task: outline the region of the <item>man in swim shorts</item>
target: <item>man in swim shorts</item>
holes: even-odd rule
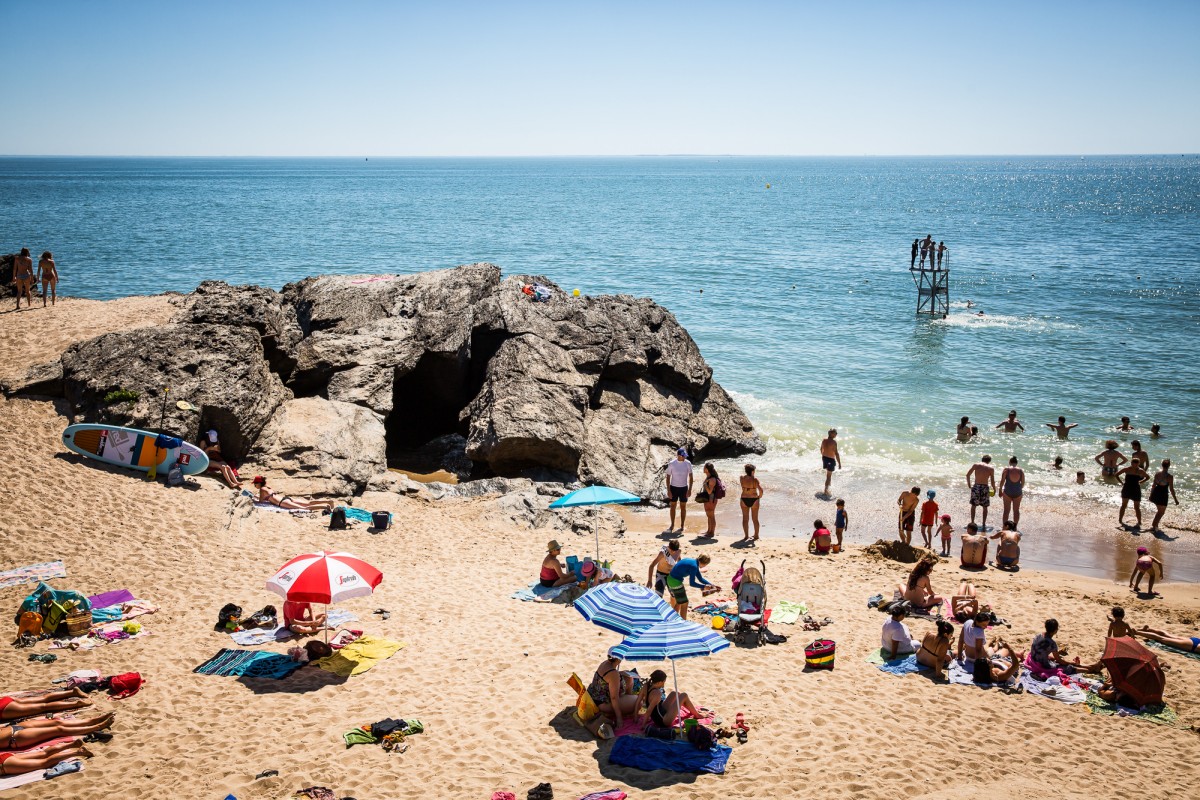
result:
[[[916,510],[919,503],[920,488],[915,486],[909,491],[901,493],[898,499],[899,512],[898,517],[898,536],[901,541],[910,545],[915,522]]]
[[[678,504],[680,518],[679,532],[683,532],[686,520],[686,504],[692,488],[693,478],[692,474],[693,466],[688,459],[688,450],[681,446],[677,451],[676,458],[669,463],[665,470],[665,476],[668,502],[670,511],[670,525],[666,533],[674,532],[675,525],[676,508]]]
[[[994,469],[991,465],[991,455],[984,455],[979,463],[974,464],[965,475],[971,495],[970,502],[972,523],[974,523],[977,506],[982,509],[982,528],[986,530],[986,521],[990,499],[990,495],[996,490]]]
[[[823,493],[828,496],[830,490],[830,486],[833,470],[841,468],[840,455],[836,441],[837,429],[829,429],[827,439],[823,440],[820,447],[820,451],[822,459],[822,467],[826,472],[826,478]]]

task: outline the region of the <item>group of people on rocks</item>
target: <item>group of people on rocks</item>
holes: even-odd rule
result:
[[[252,494],[258,502],[267,503],[289,510],[304,510],[330,512],[335,506],[334,500],[325,499],[312,499],[289,495],[273,490],[269,487],[264,476],[258,475],[251,480],[254,490]],[[239,491],[243,489],[243,482],[235,466],[226,460],[222,452],[218,431],[211,428],[201,435],[198,445],[205,453],[209,460],[208,472],[220,477],[231,488]]]
[[[57,266],[50,251],[43,251],[35,270],[29,248],[23,248],[13,259],[13,281],[16,297],[16,310],[20,311],[22,298],[25,299],[29,308],[33,307],[33,291],[40,282],[43,307],[47,306],[47,295],[51,305],[56,304],[56,292],[58,280]]]

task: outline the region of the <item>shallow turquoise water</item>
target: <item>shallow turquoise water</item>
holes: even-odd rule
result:
[[[567,289],[649,295],[672,310],[698,341],[717,374],[770,439],[762,467],[786,481],[817,482],[815,444],[829,425],[841,429],[847,465],[863,478],[957,480],[982,449],[1030,462],[1032,491],[1111,499],[1111,490],[1090,484],[1082,489],[1043,468],[1056,453],[1091,473],[1090,458],[1123,413],[1141,428],[1160,422],[1166,437],[1145,444],[1153,459],[1172,457],[1185,494],[1194,492],[1200,443],[1200,344],[1200,157],[788,159],[737,158],[515,159],[0,159],[0,252],[54,250],[65,294],[100,298],[190,289],[203,278],[279,286],[315,273],[412,272],[486,259],[513,273],[543,273]],[[953,313],[946,321],[917,320],[908,244],[928,232],[949,246]],[[964,413],[988,430],[1013,407],[1031,432],[1014,438],[989,433],[979,447],[957,445],[951,431]],[[1081,425],[1064,446],[1043,425],[1061,413]],[[969,297],[986,313],[981,318],[963,307]]]

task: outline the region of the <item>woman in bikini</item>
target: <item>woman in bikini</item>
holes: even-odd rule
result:
[[[41,284],[43,307],[46,307],[47,291],[51,296],[51,305],[56,304],[56,290],[58,279],[55,262],[50,251],[45,251],[41,256],[37,269],[38,278]]]
[[[1144,625],[1140,630],[1130,630],[1133,636],[1147,639],[1184,652],[1193,653],[1200,653],[1200,637],[1190,637],[1174,635],[1159,629],[1152,629]]]
[[[701,710],[694,705],[687,694],[674,691],[668,693],[665,688],[666,673],[662,670],[657,669],[652,672],[648,681],[644,683],[636,699],[637,719],[639,726],[643,726],[646,718],[657,727],[664,728],[673,727],[681,709],[685,709],[695,718],[701,717]]]
[[[673,540],[662,547],[649,566],[648,579],[646,586],[656,592],[661,597],[666,589],[666,580],[669,576],[671,570],[681,557],[681,548],[678,540]]]
[[[587,690],[599,711],[607,717],[615,720],[617,730],[621,728],[627,715],[632,715],[636,712],[639,694],[634,691],[631,677],[622,675],[619,668],[621,659],[613,655],[611,647],[606,657],[598,667]]]
[[[1110,483],[1116,480],[1117,473],[1121,464],[1126,463],[1129,459],[1118,451],[1118,442],[1110,439],[1105,442],[1105,450],[1094,457],[1095,462],[1101,466],[1102,477]]]
[[[237,490],[242,489],[242,483],[234,467],[225,461],[222,454],[217,431],[209,429],[198,444],[209,458],[209,466],[206,471],[220,475],[230,488]]]
[[[16,698],[10,696],[0,697],[0,719],[7,720],[74,710],[92,705],[91,701],[83,691],[76,686],[71,689],[49,692],[34,697]]]
[[[115,711],[102,716],[86,720],[72,719],[52,719],[38,717],[0,727],[0,746],[10,750],[26,749],[39,743],[56,738],[81,736],[98,732],[110,727],[115,719]]]
[[[705,464],[703,468],[704,478],[702,490],[707,499],[702,503],[707,519],[707,529],[703,536],[714,539],[717,537],[715,512],[718,501],[716,495],[721,482],[714,464],[710,462]]]
[[[1168,503],[1168,494],[1178,506],[1179,502],[1174,487],[1174,477],[1169,470],[1172,462],[1168,459],[1161,461],[1161,470],[1153,476],[1153,481],[1149,495],[1149,501],[1156,506],[1156,513],[1152,522],[1151,529],[1153,533],[1160,533],[1159,524],[1166,511]]]
[[[942,679],[945,669],[949,664],[951,660],[950,650],[953,643],[954,627],[951,623],[945,620],[937,620],[937,632],[930,632],[925,635],[917,654],[918,663],[931,668],[936,679]]]
[[[742,524],[744,534],[743,541],[751,541],[749,534],[749,522],[753,520],[754,532],[753,540],[758,540],[760,531],[759,514],[760,499],[765,491],[755,475],[756,467],[752,464],[745,464],[745,474],[740,479],[741,488]]]
[[[929,576],[931,569],[937,562],[937,557],[929,555],[920,560],[912,570],[906,584],[896,588],[904,599],[919,609],[926,609],[941,605],[945,601],[942,597],[935,594],[931,587]]]
[[[28,307],[32,308],[32,298],[31,289],[34,279],[33,262],[28,248],[22,248],[19,254],[13,260],[13,278],[17,302],[16,308],[19,312],[22,297],[26,297]]]
[[[1007,524],[1011,510],[1013,525],[1019,527],[1020,508],[1025,482],[1025,472],[1018,467],[1018,460],[1015,456],[1010,458],[1008,467],[1003,470],[1000,479],[1003,504],[1003,522]]]
[[[0,753],[0,776],[12,776],[50,768],[68,759],[80,757],[90,758],[93,754],[84,747],[82,738],[75,738],[73,740],[28,753],[20,753],[6,752]]]
[[[274,492],[267,487],[265,478],[261,476],[254,476],[253,483],[257,491],[257,500],[275,505],[281,508],[292,510],[319,510],[332,511],[335,504],[330,500],[304,500]]]

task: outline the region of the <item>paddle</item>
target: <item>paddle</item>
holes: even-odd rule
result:
[[[156,474],[160,448],[158,446],[156,436],[155,453],[155,457],[148,471],[146,480],[151,481],[156,480]],[[165,420],[165,412],[169,387],[164,387],[163,394],[163,399],[160,417],[160,422],[157,433],[161,434],[163,425]]]

